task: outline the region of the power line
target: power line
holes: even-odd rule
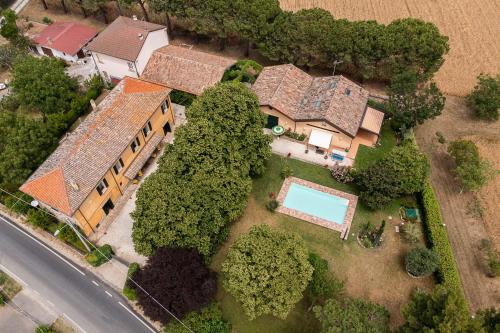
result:
[[[176,316],[164,306],[153,296],[149,293],[146,290],[130,277],[129,277],[127,273],[127,280],[131,281],[136,287],[140,288],[142,292],[143,292],[177,321],[190,333],[196,333],[193,331]],[[7,194],[11,196],[26,204],[33,208],[37,209],[59,220],[57,216],[48,211],[41,208],[37,206],[34,206],[21,198],[18,197],[2,188],[0,190]],[[107,257],[102,251],[91,242],[90,242],[86,236],[81,234],[75,227],[74,232],[86,241],[97,251],[112,264],[111,257]]]

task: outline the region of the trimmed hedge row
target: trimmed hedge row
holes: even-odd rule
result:
[[[424,212],[424,220],[426,235],[429,242],[433,250],[439,255],[439,268],[437,274],[439,281],[450,290],[455,291],[459,295],[465,299],[458,271],[449,241],[445,227],[444,227],[440,210],[440,206],[433,189],[431,183],[427,180],[424,185],[422,193],[422,201]]]

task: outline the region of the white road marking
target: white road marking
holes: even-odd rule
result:
[[[20,228],[14,225],[7,220],[0,216],[0,219],[7,223],[7,224],[21,232],[36,242],[43,247],[51,252],[64,262],[74,269],[82,275],[85,276],[86,274],[71,263],[56,252],[34,237]]]
[[[18,276],[14,273],[1,264],[0,265],[0,269],[4,271],[9,275],[13,277],[13,278],[17,280],[26,287],[28,287],[28,284]]]
[[[66,314],[64,313],[61,314],[68,319],[68,320],[72,322],[71,323],[77,327],[81,332],[86,333],[86,331],[72,319]]]
[[[99,286],[99,285],[96,281],[92,280],[92,283],[97,286]]]
[[[127,307],[122,303],[120,302],[118,302],[121,306],[131,314],[139,321],[145,326],[152,332],[156,333],[156,331],[154,330],[148,325],[140,318],[133,312]]]
[[[109,297],[113,297],[112,294],[105,290],[105,292]]]

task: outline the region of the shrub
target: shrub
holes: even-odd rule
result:
[[[60,239],[68,243],[73,244],[79,242],[79,239],[77,235],[72,228],[67,225],[63,225],[63,227],[59,229],[60,231],[58,235],[59,239]],[[78,228],[76,225],[73,227]]]
[[[494,177],[495,173],[491,163],[482,160],[479,154],[479,151],[475,143],[469,140],[459,140],[449,143],[448,151],[455,161],[456,165],[454,171],[458,177],[464,189],[470,191],[474,191],[478,190]]]
[[[443,134],[442,132],[438,131],[435,133],[438,139],[438,141],[441,145],[442,144],[446,143],[446,139]]]
[[[482,74],[478,76],[478,83],[467,98],[469,104],[476,116],[478,118],[491,121],[498,120],[500,107],[500,75],[492,76]]]
[[[297,133],[290,130],[288,130],[283,134],[286,136],[299,141],[304,141],[306,139],[307,135],[303,133]]]
[[[485,257],[488,276],[492,277],[496,277],[500,276],[500,254],[492,247],[491,242],[487,239],[482,239],[480,247]]]
[[[354,178],[351,172],[351,167],[347,166],[343,166],[336,164],[335,165],[331,167],[331,173],[333,178],[337,181],[341,183],[348,183],[353,182]]]
[[[195,95],[184,92],[183,91],[173,90],[170,94],[170,96],[171,102],[177,104],[182,105],[186,107],[190,106],[196,98],[196,96]]]
[[[410,250],[407,254],[405,258],[405,262],[406,270],[412,275],[418,277],[424,276],[434,273],[438,267],[439,260],[435,252],[429,249],[422,247],[417,247]]]
[[[386,111],[386,103],[384,102],[380,102],[372,99],[368,99],[367,105],[377,110],[381,111],[385,113]]]
[[[92,250],[91,253],[90,253],[86,255],[86,259],[92,266],[97,267],[105,263],[111,259],[114,254],[112,248],[108,243],[97,248]]]
[[[44,24],[48,24],[49,25],[53,23],[53,20],[47,17],[43,17],[42,20],[42,21]]]
[[[427,238],[433,250],[437,255],[439,259],[438,279],[446,287],[459,295],[465,300],[457,267],[455,261],[447,235],[446,230],[443,225],[439,203],[430,182],[426,180],[422,194],[422,201],[424,216],[424,225]]]
[[[283,179],[287,178],[293,175],[293,170],[289,165],[287,160],[283,159],[282,160],[282,164],[281,168],[280,175]]]
[[[140,267],[138,263],[131,263],[128,268],[127,277],[123,289],[123,293],[129,300],[134,301],[137,299],[137,294],[134,285],[129,279],[129,278],[133,278],[133,274],[140,269]]]
[[[401,230],[403,238],[407,241],[411,243],[416,243],[420,239],[421,233],[419,226],[415,223],[406,223],[406,224],[402,226]]]
[[[266,204],[266,208],[271,212],[274,212],[279,206],[279,202],[277,200],[273,199]]]
[[[377,247],[381,245],[382,239],[382,235],[385,229],[385,225],[386,223],[384,219],[380,225],[377,229],[370,221],[362,225],[358,234],[358,238],[365,247],[370,248]]]
[[[6,302],[5,296],[0,292],[0,306],[3,306]]]
[[[5,206],[10,210],[15,213],[22,214],[26,214],[29,212],[28,211],[32,210],[31,206],[28,205],[24,202],[30,202],[34,199],[29,196],[19,191],[18,191],[14,193],[14,196],[7,196],[4,201]]]
[[[194,332],[199,333],[229,333],[231,329],[231,325],[223,319],[222,312],[217,303],[213,303],[198,312],[192,312],[182,319],[183,323]],[[186,328],[178,322],[172,322],[167,325],[164,332],[167,333],[186,333]]]
[[[263,68],[260,64],[252,60],[239,60],[224,73],[222,80],[223,82],[228,81],[247,82],[253,84]]]
[[[37,227],[41,228],[45,230],[48,229],[51,224],[57,224],[58,222],[54,217],[48,214],[45,210],[41,209],[31,209],[28,211],[27,218],[27,222]]]
[[[308,260],[313,268],[313,272],[311,280],[308,285],[306,292],[310,303],[313,304],[317,303],[318,301],[323,302],[329,298],[338,298],[343,292],[344,283],[333,276],[329,274],[328,262],[317,254],[313,252],[310,252]]]

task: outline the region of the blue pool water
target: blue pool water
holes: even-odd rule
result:
[[[346,199],[301,185],[292,182],[288,191],[283,204],[287,208],[292,209],[338,224],[342,224],[347,211],[349,201]]]

